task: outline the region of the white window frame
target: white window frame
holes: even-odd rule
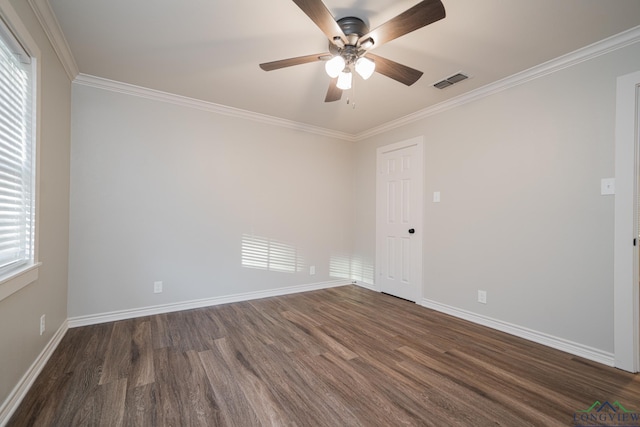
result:
[[[34,222],[35,227],[34,238],[33,258],[32,262],[24,263],[0,276],[0,301],[8,297],[38,279],[40,263],[38,257],[39,240],[38,236],[39,226],[39,163],[40,141],[40,107],[41,103],[40,88],[40,62],[41,54],[38,47],[8,0],[0,0],[0,24],[5,28],[0,31],[9,31],[24,49],[32,60],[32,75],[34,84],[33,91],[32,136],[34,140],[34,160],[33,171],[34,177],[33,181],[35,205]]]

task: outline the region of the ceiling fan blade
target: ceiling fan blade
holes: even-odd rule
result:
[[[292,0],[319,28],[320,28],[329,40],[333,42],[334,38],[338,37],[346,44],[347,40],[345,35],[333,16],[321,0]]]
[[[338,79],[337,77],[331,80],[325,99],[325,102],[332,102],[340,100],[342,96],[342,90],[337,87],[337,83]]]
[[[424,0],[361,37],[358,42],[362,43],[371,37],[374,44],[368,49],[372,49],[397,38],[444,18],[446,15],[444,7],[440,0]]]
[[[382,57],[367,52],[366,57],[375,60],[375,71],[386,76],[406,85],[409,86],[416,82],[423,74],[423,72]]]
[[[298,57],[286,59],[265,63],[259,64],[260,68],[266,71],[270,71],[287,67],[304,64],[312,62],[320,61],[329,58],[331,58],[331,54],[327,53],[320,53],[322,54],[317,54]]]

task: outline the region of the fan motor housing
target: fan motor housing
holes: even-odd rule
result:
[[[357,34],[358,38],[365,34],[369,33],[369,28],[364,22],[364,21],[356,17],[345,17],[337,20],[338,25],[340,26],[345,35]]]
[[[359,18],[355,17],[345,17],[336,21],[347,38],[348,45],[355,46],[360,37],[369,32],[369,28],[365,22]],[[334,55],[339,53],[339,48],[329,41],[329,50]]]

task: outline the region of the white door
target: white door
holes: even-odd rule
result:
[[[416,302],[422,297],[422,218],[423,146],[422,137],[378,148],[377,153],[376,262],[376,285],[380,291]]]

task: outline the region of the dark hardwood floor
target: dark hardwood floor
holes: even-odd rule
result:
[[[596,401],[622,404],[629,416],[640,411],[640,381],[639,377],[433,311],[396,298],[352,286],[331,289],[140,318],[70,329],[8,424],[12,426],[257,426],[284,425],[307,426],[398,426],[402,425],[479,426],[573,425]]]

